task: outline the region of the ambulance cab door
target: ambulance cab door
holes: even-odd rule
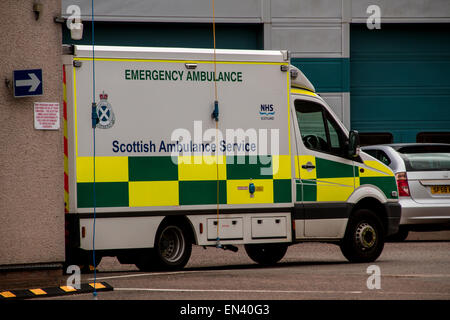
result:
[[[297,166],[300,173],[301,194],[296,197],[301,199],[303,205],[304,227],[304,236],[309,238],[313,237],[328,239],[341,237],[346,227],[349,211],[347,200],[354,190],[354,174],[353,161],[348,156],[348,138],[341,124],[339,124],[323,102],[318,99],[300,96],[294,100],[297,135],[296,140],[298,153],[297,160]]]

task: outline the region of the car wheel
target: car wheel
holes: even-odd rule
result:
[[[244,246],[248,255],[253,261],[263,265],[271,265],[275,264],[283,258],[287,251],[288,246],[284,244],[247,244]]]
[[[350,218],[347,227],[345,235],[341,243],[341,250],[344,256],[351,262],[373,262],[379,257],[384,247],[384,231],[380,220],[377,215],[370,210],[366,209],[358,209]]]

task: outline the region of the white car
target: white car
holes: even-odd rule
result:
[[[409,144],[392,144],[368,146],[360,148],[365,152],[386,164],[392,169],[396,176],[400,202],[402,209],[399,232],[391,239],[401,241],[406,239],[409,231],[427,231],[450,230],[450,144],[411,143]]]

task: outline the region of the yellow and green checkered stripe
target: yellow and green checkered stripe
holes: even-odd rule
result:
[[[315,166],[315,170],[308,171],[300,167],[300,178],[302,183],[297,185],[297,201],[346,201],[353,191],[354,189],[354,181],[353,166],[309,155],[304,156],[300,156],[298,160],[300,164],[304,164],[308,162]]]
[[[254,156],[220,156],[217,163],[216,156],[204,156],[178,157],[174,162],[170,156],[126,157],[96,157],[95,162],[96,172],[95,179],[96,207],[137,207],[191,205],[205,205],[217,203],[217,188],[219,188],[219,204],[286,203],[292,202],[291,191],[291,161],[289,155],[276,155],[265,158]],[[88,208],[93,207],[94,182],[92,157],[77,157],[77,202],[78,208]],[[252,196],[248,189],[250,182],[255,184],[256,190]]]
[[[360,167],[355,169],[356,173],[355,184],[355,188],[364,185],[369,184],[377,186],[385,195],[389,199],[396,199],[399,197],[392,194],[393,191],[397,191],[397,186],[395,176],[391,170],[380,162],[371,160],[367,160],[363,162],[368,168],[364,168]],[[371,168],[376,170],[369,169]]]
[[[379,188],[385,195],[389,199],[397,198],[392,195],[392,191],[397,190],[395,178],[393,174],[377,161],[367,161],[364,163],[367,167],[365,168],[342,163],[308,155],[304,156],[299,156],[297,160],[300,164],[304,164],[308,162],[315,166],[315,170],[308,171],[300,167],[300,177],[296,173],[296,178],[301,179],[301,183],[296,183],[296,201],[346,201],[356,188],[362,185],[373,185]]]

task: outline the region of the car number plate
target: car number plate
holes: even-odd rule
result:
[[[432,186],[431,189],[431,193],[434,194],[450,194],[450,185],[443,185],[441,186]]]

